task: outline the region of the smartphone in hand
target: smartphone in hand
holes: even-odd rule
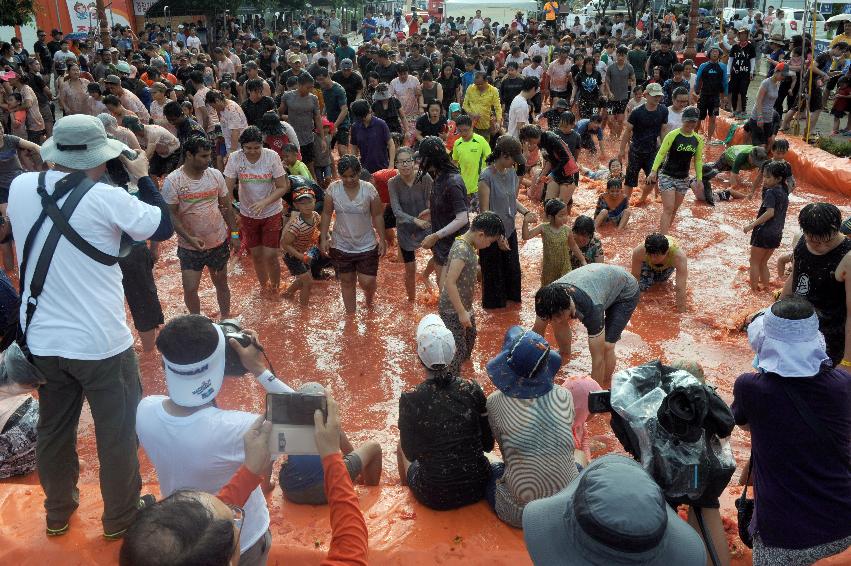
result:
[[[275,454],[308,455],[319,454],[315,439],[314,412],[319,409],[327,422],[327,400],[325,395],[294,393],[267,394],[266,405],[266,417],[272,424],[272,432],[270,438],[270,451]]]

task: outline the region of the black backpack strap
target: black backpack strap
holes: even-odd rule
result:
[[[815,415],[806,403],[800,396],[799,393],[781,378],[781,383],[784,390],[787,395],[792,402],[799,414],[806,423],[814,432],[823,445],[831,449],[836,455],[839,460],[851,471],[851,462],[847,457],[847,450],[843,450],[834,438],[825,427],[822,420]]]
[[[76,186],[64,203],[61,210],[57,204],[57,197],[47,194],[44,186],[40,185],[37,190],[41,200],[43,209],[53,222],[56,229],[74,246],[90,258],[97,262],[107,266],[115,265],[121,257],[127,256],[130,248],[121,250],[118,257],[104,253],[85,240],[69,223],[69,218],[80,201],[96,182],[85,176]],[[48,237],[48,241],[55,235],[52,228]],[[54,236],[58,242],[59,233]]]

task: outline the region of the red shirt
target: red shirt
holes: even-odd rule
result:
[[[382,169],[372,174],[373,178],[373,183],[379,194],[382,203],[389,205],[390,201],[388,183],[391,178],[395,177],[399,172],[395,169]]]

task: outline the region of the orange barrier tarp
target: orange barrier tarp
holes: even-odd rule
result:
[[[822,150],[803,141],[800,137],[787,135],[780,133],[777,135],[789,141],[790,149],[786,156],[786,160],[791,164],[794,175],[798,182],[802,181],[815,186],[851,198],[851,159],[834,156]],[[725,113],[717,119],[716,136],[720,139],[724,140],[733,121],[729,113]],[[732,144],[743,143],[745,133],[741,125],[734,134]]]

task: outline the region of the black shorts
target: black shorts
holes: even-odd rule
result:
[[[699,119],[702,120],[709,116],[718,116],[720,107],[720,95],[701,95],[698,101]]]
[[[291,275],[297,277],[303,274],[308,272],[309,268],[308,265],[303,262],[301,258],[297,258],[293,257],[288,254],[284,254],[283,260],[289,271]]]
[[[633,297],[615,302],[605,311],[605,341],[614,344],[620,340],[622,333],[629,321],[633,312],[637,306],[640,298],[640,292],[637,291]]]
[[[306,164],[313,162],[315,158],[314,143],[316,142],[310,142],[312,143],[301,145],[300,147],[301,161]]]
[[[639,172],[643,170],[646,176],[650,174],[654,160],[656,155],[656,151],[647,153],[635,151],[631,146],[628,156],[628,163],[624,179],[624,184],[628,187],[637,187],[638,183]]]
[[[397,221],[390,204],[386,204],[385,207],[383,216],[384,220],[385,229],[389,229],[396,228],[397,224]]]
[[[782,233],[774,232],[768,232],[761,230],[762,226],[757,226],[752,231],[750,239],[750,245],[754,247],[766,249],[776,249],[780,247],[782,240]]]
[[[568,175],[564,173],[564,166],[568,163],[559,163],[557,166],[553,167],[548,176],[559,184],[572,184],[577,185],[579,176],[578,172],[573,174]]]
[[[763,146],[767,145],[769,138],[773,137],[777,132],[779,128],[779,121],[766,122],[760,127],[752,117],[745,125],[745,131],[749,131],[751,138],[751,144],[755,146]]]
[[[629,100],[627,97],[627,99],[616,101],[609,101],[609,110],[611,114],[616,115],[620,115],[625,113],[625,110]]]
[[[164,318],[158,295],[153,273],[154,262],[148,246],[144,243],[138,243],[133,245],[129,254],[118,261],[122,272],[122,283],[126,299],[137,331],[142,332],[153,330],[164,323]]]
[[[404,263],[411,263],[416,261],[416,255],[415,250],[406,250],[400,247],[400,252]]]
[[[569,101],[570,95],[570,91],[558,91],[550,90],[550,97],[553,102],[555,99],[560,98]]]
[[[335,248],[331,248],[329,252],[329,257],[337,275],[354,272],[369,276],[377,276],[379,264],[378,246],[365,252],[355,253],[344,252]]]
[[[350,139],[348,127],[339,127],[336,131],[332,139],[331,144],[332,149],[338,144],[346,146],[349,145],[349,139]]]
[[[230,253],[229,243],[227,239],[221,244],[214,248],[199,251],[178,246],[177,251],[177,255],[180,262],[181,271],[203,271],[204,267],[208,267],[212,271],[220,271],[226,268]]]

